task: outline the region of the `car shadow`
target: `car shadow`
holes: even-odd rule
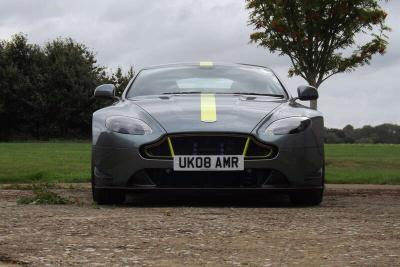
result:
[[[222,193],[204,192],[200,193],[166,192],[159,192],[155,193],[151,192],[135,194],[128,194],[124,206],[145,207],[226,207],[293,207],[289,200],[289,198],[286,194],[268,193],[255,193],[257,192],[247,193],[238,192],[232,193]]]

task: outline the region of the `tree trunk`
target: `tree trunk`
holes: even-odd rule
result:
[[[317,110],[318,106],[318,104],[317,99],[315,100],[311,100],[310,103],[310,108],[311,108],[315,110]],[[309,83],[309,84],[314,87],[318,90],[319,84],[316,83],[318,82],[313,82],[315,81]]]
[[[310,108],[315,109],[313,110],[317,110],[318,105],[317,100],[311,100],[310,103]]]

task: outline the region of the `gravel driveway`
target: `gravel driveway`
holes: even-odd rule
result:
[[[291,207],[285,196],[213,195],[198,195],[189,197],[184,195],[145,195],[129,199],[129,204],[117,207],[105,206],[100,207],[92,204],[89,190],[85,188],[69,190],[65,189],[53,190],[74,201],[74,204],[56,206],[34,205],[16,205],[19,196],[30,195],[30,191],[16,190],[0,190],[0,266],[26,265],[31,266],[83,265],[98,266],[276,266],[284,265],[315,266],[378,266],[400,266],[400,186],[331,186],[327,190],[323,204],[318,207]]]

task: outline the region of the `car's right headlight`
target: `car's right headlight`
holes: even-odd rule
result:
[[[113,116],[106,119],[106,125],[107,129],[111,130],[111,131],[123,134],[140,135],[151,134],[152,132],[151,128],[144,122],[141,120],[129,117],[121,116]]]
[[[299,133],[305,131],[311,124],[311,119],[310,119],[306,117],[290,117],[288,118],[282,119],[275,121],[266,128],[265,133],[269,135],[282,135]]]

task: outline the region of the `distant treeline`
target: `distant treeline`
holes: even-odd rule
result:
[[[48,42],[41,46],[28,43],[25,35],[18,34],[7,40],[0,40],[0,140],[21,139],[75,138],[89,138],[91,130],[91,118],[92,112],[106,104],[92,97],[95,87],[103,83],[114,83],[117,87],[117,91],[121,92],[133,75],[132,67],[125,73],[119,67],[115,72],[108,71],[105,67],[98,65],[94,53],[85,46],[70,39],[57,39]]]
[[[349,125],[346,126],[342,129],[326,129],[325,136],[325,143],[331,144],[340,143],[364,143],[373,144],[377,143],[388,144],[400,144],[400,125],[388,124],[383,124],[374,127],[372,126],[363,126],[365,127],[355,129],[353,126]]]

